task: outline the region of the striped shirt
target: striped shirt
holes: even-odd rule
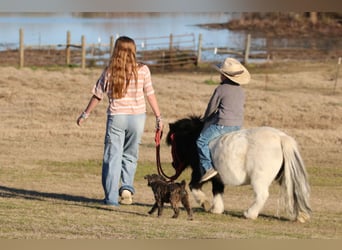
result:
[[[148,96],[154,94],[154,90],[151,79],[151,74],[149,69],[147,65],[143,65],[138,68],[138,82],[136,86],[135,82],[133,77],[128,86],[127,92],[123,98],[117,99],[111,97],[111,92],[109,89],[109,84],[108,80],[110,75],[106,73],[106,68],[103,72],[93,88],[92,93],[98,98],[102,100],[105,93],[108,96],[109,104],[107,111],[107,115],[128,114],[138,114],[145,113],[146,111],[145,95]]]

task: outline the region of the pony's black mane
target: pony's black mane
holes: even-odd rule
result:
[[[173,123],[168,124],[170,129],[167,136],[166,141],[168,145],[172,147],[172,154],[173,160],[172,164],[175,169],[179,167],[183,168],[180,173],[187,167],[190,166],[192,170],[191,176],[191,180],[189,184],[190,189],[195,188],[200,188],[202,184],[200,181],[202,175],[199,163],[199,158],[196,141],[203,128],[204,124],[203,119],[198,116],[190,116],[187,118],[181,119]],[[215,192],[223,192],[224,187],[222,183],[219,179],[213,177],[213,189]]]
[[[170,123],[169,126],[170,129],[166,139],[166,143],[171,146],[171,134],[176,134],[189,140],[194,141],[197,139],[203,127],[204,123],[200,117],[201,116],[189,116],[188,118],[184,118],[177,121],[173,123]]]
[[[172,164],[175,169],[181,169],[179,173],[181,173],[186,167],[191,166],[192,170],[192,176],[189,185],[191,187],[198,185],[202,185],[199,182],[201,175],[199,164],[199,157],[198,155],[196,141],[199,135],[203,128],[204,124],[203,120],[198,116],[190,116],[190,117],[181,119],[173,123],[169,123],[169,131],[167,135],[166,141],[168,145],[172,147],[172,154],[173,160]]]

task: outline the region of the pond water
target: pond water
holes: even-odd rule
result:
[[[222,23],[239,16],[239,13],[221,13],[210,12],[206,13],[0,13],[0,49],[19,47],[19,28],[23,29],[24,33],[24,41],[25,45],[48,45],[65,44],[66,38],[66,32],[70,30],[72,43],[80,43],[82,34],[86,37],[87,43],[109,43],[110,36],[126,35],[134,38],[153,37],[174,35],[193,34],[197,43],[199,34],[202,34],[203,47],[218,47],[241,48],[241,43],[246,38],[243,34],[226,30],[207,29],[197,26],[198,24],[215,23]]]
[[[15,49],[19,47],[19,29],[23,29],[24,33],[24,42],[25,46],[40,46],[65,44],[67,31],[71,32],[71,43],[76,44],[81,44],[81,36],[85,36],[87,44],[109,44],[110,38],[112,36],[126,35],[138,40],[145,38],[167,37],[171,34],[175,35],[183,35],[188,34],[194,37],[194,45],[197,49],[199,33],[202,35],[202,46],[205,48],[224,47],[232,50],[244,50],[246,35],[244,32],[235,32],[225,29],[208,29],[198,26],[199,24],[216,23],[225,23],[232,19],[239,18],[241,13],[214,12],[168,13],[163,12],[147,13],[143,12],[129,13],[119,13],[121,12],[107,13],[103,12],[99,13],[6,13],[0,12],[0,50]],[[263,35],[256,37],[252,37],[252,41],[253,53],[259,50],[263,53],[268,46],[273,46],[279,48],[311,48],[324,50],[328,51],[333,50],[340,49],[342,45],[342,39],[320,38],[318,39],[304,38],[272,38],[272,45]],[[215,54],[213,50],[207,50],[202,55],[203,60],[220,60],[225,56]],[[137,43],[138,49],[143,49],[141,44]]]

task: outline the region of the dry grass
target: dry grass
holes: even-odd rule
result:
[[[109,210],[100,204],[103,195],[100,181],[106,102],[101,103],[81,129],[75,125],[76,118],[88,102],[92,85],[100,74],[100,69],[86,70],[61,68],[53,69],[18,69],[10,67],[0,68],[0,141],[0,238],[54,239],[58,238],[77,239],[198,239],[213,238],[217,239],[240,238],[267,239],[342,239],[342,207],[341,203],[342,183],[342,98],[341,79],[333,93],[336,65],[327,62],[320,64],[288,64],[284,65],[250,66],[253,78],[251,84],[245,87],[247,94],[245,127],[266,125],[279,128],[295,137],[299,144],[309,172],[312,195],[313,218],[308,224],[300,224],[288,221],[286,215],[278,206],[279,189],[275,185],[271,187],[271,196],[257,221],[250,221],[242,218],[242,211],[251,203],[252,193],[250,186],[227,188],[224,196],[226,211],[222,216],[205,213],[192,199],[194,210],[194,221],[186,221],[186,213],[183,209],[178,220],[171,219],[172,211],[167,207],[163,217],[158,219],[147,215],[154,198],[143,177],[145,173],[155,172],[154,120],[149,109],[144,134],[136,180],[135,204],[131,206],[122,206],[116,211]],[[204,82],[218,82],[218,75],[211,71],[200,70],[196,72],[173,72],[166,74],[153,74],[154,83],[163,115],[166,124],[188,115],[199,115],[203,113],[209,98],[216,85],[209,85]],[[161,155],[166,170],[170,172],[170,149],[163,143]],[[189,171],[180,177],[189,181]],[[204,187],[210,195],[210,184]]]

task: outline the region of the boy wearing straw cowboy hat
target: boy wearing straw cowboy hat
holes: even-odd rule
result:
[[[250,80],[250,75],[248,71],[240,62],[233,58],[226,58],[223,63],[213,66],[219,73],[220,71],[221,82],[212,95],[203,118],[205,124],[196,143],[199,155],[200,165],[204,171],[200,182],[204,182],[214,177],[217,173],[212,163],[209,146],[209,142],[214,139],[223,134],[238,130],[242,127],[244,118],[244,110],[245,96],[244,91],[241,85],[248,84]]]

